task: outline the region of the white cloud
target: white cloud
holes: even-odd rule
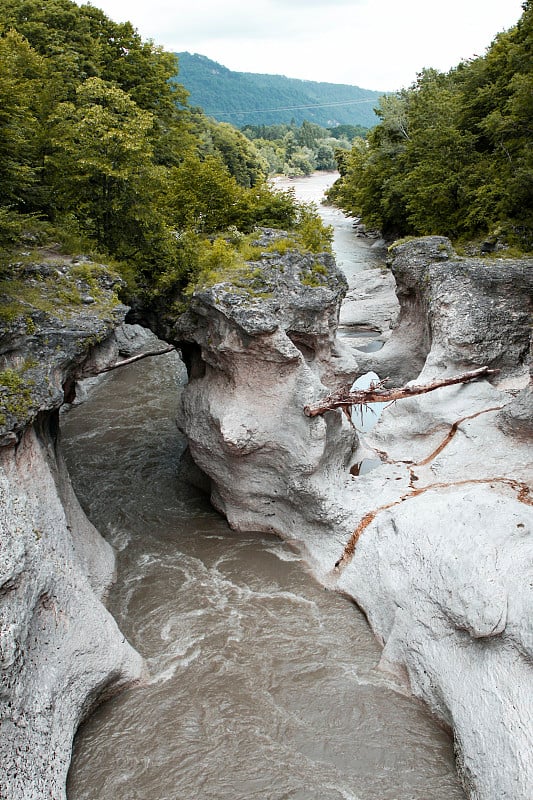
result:
[[[277,5],[282,6],[287,10],[297,6],[307,9],[311,7],[318,7],[322,8],[326,11],[331,11],[332,7],[341,6],[355,6],[365,4],[368,0],[271,0],[272,5]]]
[[[93,4],[101,8],[115,20],[129,19],[144,38],[151,38],[168,49],[200,53],[234,70],[283,74],[298,78],[353,84],[372,89],[389,90],[409,85],[424,66],[444,70],[475,54],[482,54],[497,33],[514,25],[521,15],[522,0],[451,0],[432,4],[431,0],[263,0],[183,0],[93,0]]]

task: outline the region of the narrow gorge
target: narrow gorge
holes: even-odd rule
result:
[[[206,746],[231,774],[242,740],[248,773],[237,772],[243,797],[368,800],[447,800],[464,796],[453,770],[448,732],[453,735],[458,773],[467,796],[476,800],[528,800],[533,779],[531,673],[533,630],[531,619],[532,507],[531,259],[502,259],[457,256],[447,238],[428,237],[394,245],[389,267],[342,273],[330,254],[275,253],[276,232],[265,228],[259,234],[261,291],[244,292],[225,282],[195,292],[185,314],[137,309],[127,320],[141,321],[181,353],[187,369],[173,354],[143,362],[101,382],[91,399],[64,415],[64,454],[58,408],[75,400],[75,386],[149,341],[138,329],[122,325],[127,313],[104,266],[47,255],[26,270],[27,306],[4,331],[2,342],[6,414],[2,421],[0,580],[2,733],[0,754],[4,795],[11,800],[64,799],[74,732],[100,701],[130,687],[117,701],[118,717],[130,731],[146,727],[145,757],[132,758],[127,741],[120,774],[102,760],[120,736],[103,705],[88,725],[87,756],[102,771],[102,794],[83,784],[84,750],[77,751],[68,798],[238,797],[230,773],[217,785],[198,743],[211,731]],[[371,431],[354,412],[351,423],[339,410],[309,419],[303,407],[370,371],[396,385],[442,377],[486,365],[499,371],[495,379],[445,388],[389,406]],[[191,688],[170,709],[159,734],[157,697],[170,680],[178,697],[189,671],[212,704],[189,705]],[[232,673],[226,652],[242,641],[258,649],[259,659]],[[115,550],[125,579],[105,605],[115,574]],[[226,702],[229,710],[219,730],[208,712]],[[377,753],[372,734],[396,754],[396,763]],[[185,752],[175,753],[171,732],[181,725]],[[14,367],[25,369],[25,394],[14,383]],[[240,714],[250,711],[252,736],[239,728]],[[153,605],[157,584],[165,586],[165,605]],[[140,710],[144,690],[153,697],[146,719]],[[356,601],[382,649],[373,641],[363,618],[346,598]],[[163,572],[152,573],[156,539]],[[190,483],[199,485],[231,530]],[[294,704],[294,694],[301,694],[310,717]],[[128,622],[129,605],[137,606],[137,623]],[[271,628],[281,629],[281,643],[270,639]],[[304,563],[318,583],[304,581]],[[268,719],[281,738],[264,731]],[[282,763],[284,778],[273,777]]]

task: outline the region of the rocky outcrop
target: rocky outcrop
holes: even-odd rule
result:
[[[353,379],[355,367],[348,373],[341,348],[334,338],[340,304],[347,285],[330,256],[321,256],[321,284],[312,287],[302,282],[307,264],[312,265],[316,259],[296,253],[271,258],[263,268],[266,298],[243,292],[228,284],[220,284],[195,293],[188,312],[180,318],[170,336],[181,345],[191,378],[183,397],[183,425],[194,461],[212,479],[212,501],[234,527],[245,530],[265,530],[289,534],[304,524],[317,541],[327,540],[340,512],[345,518],[339,530],[338,546],[351,528],[351,515],[337,502],[332,476],[344,474],[347,482],[357,440],[354,430],[345,428],[337,414],[309,422],[302,414],[304,398],[317,398],[325,391]],[[323,488],[333,485],[332,494]]]
[[[335,338],[336,315],[345,289],[330,261],[323,287],[305,287],[297,265],[271,264],[268,299],[243,295],[227,284],[196,293],[190,309],[171,332],[189,358],[190,383],[183,395],[181,419],[195,461],[211,480],[213,501],[236,529],[273,531],[301,547],[321,582],[351,595],[364,610],[384,647],[382,665],[454,730],[460,774],[470,797],[480,800],[527,800],[533,780],[533,706],[531,695],[533,644],[531,566],[533,562],[532,449],[523,424],[517,436],[509,420],[521,421],[529,379],[531,264],[523,261],[458,259],[447,240],[433,237],[397,246],[392,255],[401,309],[398,326],[379,354],[368,354],[380,375],[409,380],[422,372],[427,379],[488,364],[501,370],[497,381],[449,387],[391,406],[370,435],[357,434],[339,410],[311,419],[303,415],[303,408],[346,379],[350,367]],[[357,464],[371,455],[379,459],[380,467],[364,475]]]
[[[363,352],[340,342],[335,332],[346,283],[329,255],[267,253],[240,285],[220,284],[195,293],[188,312],[176,322],[168,315],[151,321],[158,333],[182,346],[191,382],[184,393],[180,423],[189,438],[191,455],[208,479],[214,503],[236,529],[273,531],[301,547],[321,582],[355,597],[384,646],[381,667],[394,675],[400,687],[420,697],[455,734],[460,774],[471,797],[477,800],[527,800],[533,780],[531,674],[533,647],[531,576],[533,545],[530,347],[531,265],[523,261],[458,259],[447,240],[434,237],[396,246],[392,262],[401,309],[395,329],[395,302],[374,313],[390,293],[390,277],[382,272],[351,288],[343,320],[346,327],[375,326],[385,346],[378,352]],[[58,450],[58,407],[74,398],[77,379],[94,373],[132,345],[116,335],[126,309],[118,302],[108,270],[90,263],[43,257],[43,262],[17,265],[16,292],[2,291],[0,358],[0,793],[15,800],[63,799],[73,732],[93,705],[141,676],[142,660],[126,642],[102,603],[114,573],[113,552],[87,520],[74,496]],[[426,380],[484,364],[501,369],[497,381],[449,387],[390,407],[370,434],[357,433],[340,411],[309,419],[302,409],[369,367],[400,382],[423,374]],[[372,458],[381,466],[367,473],[358,465]]]
[[[72,399],[76,379],[115,359],[119,349],[113,333],[126,313],[115,293],[116,280],[100,265],[48,257],[37,263],[18,265],[0,301],[2,332],[0,340],[0,586],[0,796],[16,800],[64,799],[73,735],[80,722],[98,701],[139,679],[143,667],[141,658],[127,643],[103,603],[116,569],[113,551],[87,519],[74,494],[58,450],[58,409],[65,399]]]
[[[352,328],[373,330],[385,335],[384,339],[389,337],[389,332],[396,324],[399,312],[399,306],[395,291],[396,285],[390,270],[374,268],[358,272],[349,288],[341,307],[339,325],[348,329]]]
[[[373,368],[401,382],[415,378],[423,368],[426,379],[432,374],[453,373],[485,365],[500,369],[505,373],[524,373],[529,357],[533,282],[530,259],[458,258],[446,237],[433,236],[392,246],[390,259],[401,309],[395,335],[375,358]]]

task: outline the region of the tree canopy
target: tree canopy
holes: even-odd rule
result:
[[[230,227],[246,232],[261,224],[295,225],[298,217],[293,199],[272,194],[264,181],[269,168],[253,143],[234,127],[207,118],[200,109],[188,107],[186,90],[176,80],[177,58],[151,42],[144,42],[129,22],[115,23],[93,5],[78,5],[71,0],[0,0],[0,248],[12,246],[22,232],[34,242],[48,238],[102,253],[127,266],[125,270],[141,290],[161,284],[160,274],[172,275],[177,285],[186,283],[195,267],[193,237],[212,237]]]
[[[381,123],[370,131],[366,142],[356,141],[348,157],[343,156],[338,166],[343,175],[329,196],[345,209],[390,236],[441,233],[456,239],[502,234],[522,247],[533,247],[533,150],[531,145],[533,130],[533,0],[523,3],[523,15],[515,27],[497,36],[485,55],[463,62],[445,74],[429,68],[420,73],[415,84],[406,90],[381,98],[377,111]]]
[[[283,173],[290,176],[307,175],[316,170],[336,170],[336,151],[350,149],[352,139],[356,136],[365,136],[369,129],[360,126],[344,125],[334,128],[326,128],[305,119],[299,127],[295,124],[247,125],[242,128],[242,132],[253,142],[258,153],[263,158],[270,175]]]

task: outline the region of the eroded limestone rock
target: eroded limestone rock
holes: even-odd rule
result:
[[[143,661],[126,641],[101,601],[114,577],[114,555],[110,547],[87,520],[75,497],[65,470],[56,463],[54,443],[49,436],[30,428],[23,436],[15,453],[13,448],[0,448],[0,627],[1,633],[0,672],[0,783],[3,795],[11,800],[39,800],[64,797],[73,737],[78,725],[96,703],[139,678]]]
[[[17,277],[26,283],[26,293],[17,285],[17,298],[3,297],[0,312],[6,310],[0,341],[0,796],[15,800],[63,799],[74,731],[96,703],[140,678],[143,667],[142,660],[124,638],[102,602],[115,574],[114,552],[87,519],[76,498],[58,450],[58,409],[65,399],[72,399],[76,379],[115,360],[120,347],[113,334],[127,310],[118,301],[114,289],[117,281],[102,267],[53,258],[24,268]],[[90,287],[92,302],[85,301]]]
[[[373,268],[359,272],[352,281],[354,285],[350,287],[342,304],[339,321],[340,325],[351,327],[367,327],[388,334],[389,330],[396,324],[399,312],[399,306],[395,291],[395,281],[390,271]]]
[[[396,281],[401,310],[396,333],[375,358],[374,368],[381,374],[386,374],[401,382],[415,378],[423,367],[426,379],[433,374],[454,373],[484,365],[500,369],[505,374],[523,372],[529,361],[533,284],[533,259],[473,258],[458,258],[447,238],[432,236],[394,246],[391,253],[391,267]]]
[[[374,370],[393,379],[433,378],[485,365],[502,369],[498,381],[448,387],[387,408],[372,434],[358,437],[340,411],[328,412],[323,419],[303,417],[303,407],[335,385],[335,323],[341,292],[307,290],[293,270],[290,285],[273,283],[269,302],[246,300],[222,284],[195,295],[190,314],[180,320],[173,336],[183,342],[190,361],[190,383],[184,393],[181,424],[188,436],[193,459],[211,479],[213,501],[236,529],[273,531],[297,544],[306,554],[319,580],[356,598],[384,646],[382,664],[454,730],[459,771],[469,795],[477,800],[528,800],[533,779],[533,702],[530,689],[533,676],[533,597],[531,593],[533,561],[532,451],[528,436],[507,436],[500,417],[529,379],[531,272],[529,262],[458,258],[445,238],[432,237],[396,247],[393,265],[401,308],[398,326],[382,351],[373,355]],[[383,465],[362,476],[349,468],[372,453]]]
[[[183,396],[183,426],[188,437],[190,450],[196,463],[212,479],[214,504],[236,528],[281,532],[302,521],[318,535],[327,534],[340,511],[336,499],[325,495],[322,487],[330,482],[330,474],[347,474],[356,444],[355,432],[343,426],[338,415],[308,423],[301,413],[303,397],[316,397],[354,377],[356,364],[347,372],[335,334],[340,303],[347,285],[329,255],[320,258],[328,272],[321,285],[312,287],[302,283],[306,261],[312,258],[295,253],[272,261],[264,273],[270,292],[266,300],[238,292],[229,284],[218,285],[195,294],[189,312],[179,319],[172,335],[179,342],[188,361],[190,382]]]

